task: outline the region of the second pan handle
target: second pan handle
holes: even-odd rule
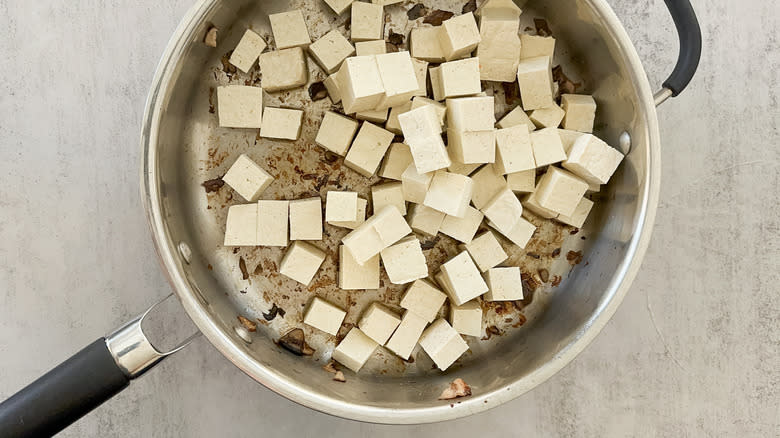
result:
[[[698,67],[702,49],[702,36],[697,17],[689,0],[664,0],[667,6],[674,22],[678,33],[680,44],[678,59],[673,71],[663,83],[663,89],[655,94],[656,107],[670,97],[676,96],[685,89],[693,77]]]

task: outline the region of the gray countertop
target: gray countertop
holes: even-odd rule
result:
[[[398,427],[352,423],[315,412],[281,398],[241,373],[202,338],[64,432],[63,436],[341,436],[479,436],[487,427],[498,436],[777,436],[780,392],[780,295],[780,202],[780,114],[777,107],[780,90],[780,2],[696,0],[704,37],[704,52],[699,73],[686,93],[658,108],[662,138],[663,184],[653,238],[641,271],[616,315],[592,345],[564,370],[523,397],[481,415],[442,424]],[[138,192],[139,130],[146,94],[158,59],[179,20],[194,0],[113,2],[0,0],[4,27],[0,69],[0,324],[0,398],[6,397],[84,345],[138,313],[170,291],[154,257]],[[672,68],[678,50],[673,26],[661,0],[610,0],[633,38],[652,84],[658,85]]]

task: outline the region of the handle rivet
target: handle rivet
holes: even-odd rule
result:
[[[243,340],[247,343],[250,344],[252,343],[252,338],[248,330],[242,326],[234,326],[233,328],[235,333]]]
[[[185,263],[190,264],[191,259],[192,255],[192,252],[188,244],[184,242],[180,242],[178,246],[178,249],[180,254],[185,262]]]
[[[630,152],[631,148],[631,137],[628,132],[624,131],[624,132],[620,134],[619,139],[618,147],[621,152],[626,155]]]

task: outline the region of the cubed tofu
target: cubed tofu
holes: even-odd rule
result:
[[[304,47],[309,45],[311,41],[303,14],[299,8],[295,10],[269,15],[269,19],[277,50],[287,49],[293,47]]]
[[[552,211],[541,207],[535,197],[536,193],[534,192],[529,194],[523,199],[522,204],[525,210],[529,211],[538,216],[549,219],[558,217],[558,213]]]
[[[567,157],[562,144],[560,136],[556,128],[545,128],[530,133],[531,141],[535,162],[537,167],[541,167],[560,162],[566,160]]]
[[[257,233],[258,245],[265,246],[274,246],[283,247],[288,245],[288,233],[289,201],[283,200],[259,200],[257,204]]]
[[[341,156],[345,155],[359,126],[359,122],[331,111],[326,111],[315,139],[315,143],[328,150]]]
[[[446,119],[447,109],[445,105],[432,99],[426,97],[420,96],[416,96],[412,99],[412,103],[411,110],[416,109],[420,107],[428,105],[432,105],[436,111],[441,127],[440,130],[441,133],[445,132],[446,128]]]
[[[314,297],[306,310],[303,321],[306,324],[320,330],[332,335],[337,335],[339,329],[346,315],[345,311],[338,307],[318,297]]]
[[[412,162],[404,171],[401,176],[402,186],[405,200],[411,202],[419,204],[423,203],[430,184],[433,177],[433,172],[425,173],[418,173],[415,165]]]
[[[480,33],[472,11],[465,14],[455,16],[443,22],[439,34],[440,43],[446,60],[449,61],[469,56],[472,51],[476,49],[481,40]]]
[[[403,143],[392,143],[381,165],[378,175],[383,178],[401,181],[401,176],[404,171],[411,164],[413,164],[413,160],[409,146]]]
[[[430,236],[435,236],[439,231],[446,214],[421,204],[412,204],[409,210],[409,214],[407,216],[410,227],[415,231]]]
[[[384,345],[401,322],[401,318],[382,304],[374,302],[364,312],[357,325],[363,333],[380,345]]]
[[[511,230],[515,223],[522,215],[522,207],[521,203],[515,194],[507,188],[504,188],[495,195],[481,210],[487,219],[494,223],[500,231],[506,231]]]
[[[447,299],[447,295],[440,290],[428,281],[423,279],[418,279],[406,291],[400,302],[400,306],[405,309],[424,319],[427,322],[431,322],[437,317],[439,310]]]
[[[419,84],[412,59],[407,51],[402,51],[377,55],[375,57],[381,78],[384,90],[384,95],[377,108],[386,108],[400,105],[410,100],[419,88]]]
[[[446,100],[447,122],[448,129],[459,131],[478,131],[493,130],[496,122],[494,114],[494,96],[485,96],[483,97],[474,97],[452,98]]]
[[[394,4],[400,3],[404,0],[371,0],[371,3],[378,4],[384,6],[386,6]]]
[[[362,198],[357,198],[357,216],[356,220],[352,221],[333,221],[327,222],[331,225],[344,228],[354,229],[361,225],[366,219],[367,206],[368,202],[367,200]]]
[[[379,265],[379,255],[370,258],[361,265],[355,259],[349,250],[343,245],[339,245],[339,288],[345,290],[370,289],[378,289],[380,276]]]
[[[506,180],[510,190],[516,193],[532,193],[535,189],[536,169],[531,169],[529,170],[522,171],[506,174]]]
[[[317,197],[289,201],[289,226],[290,240],[322,240],[322,207],[321,198]]]
[[[460,306],[451,306],[449,318],[452,328],[462,335],[473,336],[478,337],[482,335],[482,310],[480,304],[477,300],[472,300]]]
[[[508,20],[518,18],[522,12],[520,8],[525,5],[525,0],[517,2],[516,0],[486,0],[479,6],[475,12],[475,14],[482,19],[487,18],[500,18]]]
[[[550,56],[540,56],[521,60],[518,66],[517,77],[522,101],[522,105],[525,110],[529,111],[550,106],[554,103],[553,98],[553,85],[550,61]]]
[[[325,252],[311,244],[303,241],[294,241],[283,257],[280,266],[279,270],[281,274],[302,284],[308,286],[324,261],[326,256]]]
[[[352,4],[354,0],[324,0],[325,3],[338,15],[342,14],[349,9]]]
[[[456,158],[451,157],[452,164],[448,167],[448,171],[452,173],[456,173],[468,176],[472,174],[472,173],[483,164],[477,163],[466,164],[459,162]]]
[[[326,203],[325,218],[326,222],[347,222],[357,220],[358,212],[358,196],[357,192],[343,191],[339,191],[329,190],[326,195]]]
[[[578,228],[582,227],[590,212],[594,204],[593,201],[583,197],[577,205],[574,212],[570,215],[559,215],[556,219],[561,222]]]
[[[258,214],[257,204],[234,205],[230,206],[228,210],[225,235],[224,240],[224,246],[253,246],[258,245],[257,236],[257,212]]]
[[[580,200],[588,189],[588,184],[583,180],[571,173],[565,170],[550,166],[545,174],[540,180],[537,188],[535,192],[535,197],[539,204],[544,208],[565,216],[569,216],[573,214]]]
[[[481,209],[497,194],[502,190],[507,189],[507,183],[503,176],[498,172],[493,164],[488,164],[483,167],[471,175],[473,183],[472,203],[477,209]]]
[[[260,137],[288,140],[297,140],[300,134],[303,112],[302,110],[266,107],[264,111],[264,115],[260,133]]]
[[[590,134],[585,134],[576,140],[569,153],[568,157],[562,164],[563,167],[575,174],[589,183],[594,184],[606,184],[612,176],[622,160],[624,156],[619,151],[598,138]]]
[[[253,67],[259,56],[263,52],[267,46],[266,41],[259,35],[250,29],[247,29],[236,47],[229,58],[229,62],[243,72],[248,72]]]
[[[341,90],[340,81],[338,78],[338,71],[330,75],[323,80],[323,84],[325,85],[329,97],[332,103],[335,104],[341,101]]]
[[[471,196],[473,188],[473,183],[470,177],[458,174],[449,173],[445,169],[435,172],[430,185],[423,202],[424,205],[455,217],[462,218],[465,214],[471,200]]]
[[[480,79],[479,66],[479,58],[475,57],[454,61],[444,62],[440,66],[441,87],[444,98],[448,98],[466,96],[478,94],[482,92]]]
[[[536,126],[538,128],[556,128],[559,126],[565,115],[565,111],[560,107],[554,103],[547,107],[534,110],[530,113],[529,117]]]
[[[429,322],[412,312],[406,310],[400,324],[387,343],[386,346],[389,350],[405,360],[408,360],[423,331]]]
[[[371,186],[371,192],[374,211],[379,211],[383,208],[388,205],[395,207],[402,215],[406,215],[406,205],[401,182],[393,182]]]
[[[342,64],[337,77],[339,84],[344,111],[348,114],[375,109],[384,97],[384,90],[375,55],[359,56],[347,58]]]
[[[326,73],[331,74],[337,71],[340,67],[344,59],[355,54],[356,50],[349,41],[336,28],[328,32],[315,42],[309,45],[309,51],[315,60]]]
[[[353,327],[341,342],[337,345],[332,354],[332,358],[345,366],[354,372],[358,372],[375,351],[378,346],[376,342],[367,336],[358,328]]]
[[[391,108],[385,124],[385,129],[397,135],[401,135],[402,132],[398,118],[399,115],[408,111],[411,110],[412,101],[408,101],[400,105]]]
[[[426,259],[422,251],[420,242],[418,238],[414,236],[409,236],[384,249],[380,252],[382,261],[391,283],[396,284],[405,284],[418,279],[428,277],[428,272]]]
[[[510,229],[500,229],[492,222],[488,220],[488,225],[495,229],[514,244],[521,248],[525,248],[527,244],[533,236],[536,228],[533,224],[521,216]]]
[[[514,301],[523,299],[523,290],[522,285],[521,272],[519,267],[501,267],[489,269],[485,274],[485,279],[490,290],[484,296],[485,301]]]
[[[563,128],[569,130],[577,131],[585,133],[592,133],[597,105],[592,96],[588,95],[562,94],[561,99],[562,106],[565,113],[563,120]]]
[[[565,152],[567,156],[568,156],[573,146],[577,139],[584,135],[584,133],[576,131],[564,129],[557,129],[560,138]]]
[[[426,173],[448,167],[451,163],[447,150],[441,137],[439,119],[435,108],[431,105],[425,105],[399,115],[399,121],[405,142],[409,145],[415,166],[418,173]]]
[[[518,125],[526,125],[530,131],[537,129],[533,123],[527,115],[520,104],[514,108],[502,118],[498,121],[497,126],[502,129],[509,128]]]
[[[521,42],[518,36],[519,18],[514,18],[483,16],[480,21],[480,35],[481,39],[475,55],[480,58],[480,72],[481,80],[486,81],[513,82],[516,78],[517,70],[521,48]]]
[[[247,201],[252,202],[257,201],[262,194],[270,184],[274,181],[274,177],[253,161],[245,154],[241,154],[227,172],[222,179],[228,185]]]
[[[468,350],[468,345],[462,338],[458,332],[449,325],[445,319],[438,319],[425,330],[419,340],[420,345],[440,370],[444,371],[448,368],[464,353]]]
[[[351,18],[351,38],[353,42],[383,39],[384,19],[384,14],[382,5],[367,3],[360,1],[356,1],[352,3]]]
[[[346,156],[344,162],[346,166],[367,177],[372,176],[377,170],[384,156],[394,137],[393,133],[373,124],[369,122],[364,122],[356,136],[351,147]]]
[[[350,251],[358,263],[363,264],[367,260],[379,253],[384,249],[396,243],[412,231],[403,217],[395,207],[387,206],[341,239],[343,243]]]
[[[447,215],[443,220],[439,231],[444,234],[464,243],[470,243],[477,231],[484,217],[483,213],[473,207],[469,206],[462,218]]]
[[[469,243],[465,244],[465,248],[468,252],[481,272],[485,272],[489,269],[494,267],[507,260],[508,256],[504,250],[493,232],[489,230],[476,237]]]
[[[417,27],[412,29],[410,35],[410,50],[412,57],[432,63],[439,63],[445,60],[444,52],[440,42],[440,35],[442,31],[441,25],[434,27]]]
[[[388,108],[376,110],[368,110],[355,113],[355,118],[359,120],[369,121],[375,124],[381,124],[385,123],[388,119]]]
[[[428,62],[420,59],[412,58],[412,62],[415,70],[415,73],[418,84],[418,88],[413,95],[417,96],[427,96],[427,82],[428,66]]]
[[[442,84],[441,65],[433,67],[429,67],[429,76],[431,84],[432,95],[434,100],[439,102],[445,100],[446,96],[445,97],[443,86]]]
[[[477,131],[462,131],[447,129],[448,143],[448,151],[452,160],[466,164],[472,164],[493,163],[495,160],[496,144],[495,135],[495,130]]]
[[[262,53],[258,58],[258,62],[262,76],[262,82],[264,90],[272,92],[291,89],[303,86],[308,80],[308,69],[304,52],[300,47],[293,48]]]
[[[263,89],[258,87],[234,85],[218,86],[217,91],[219,126],[233,128],[261,128],[263,106]]]
[[[518,125],[508,128],[500,129],[496,131],[496,150],[495,171],[503,175],[528,170],[533,171],[536,167],[531,141],[530,134],[526,125]]]
[[[355,43],[356,56],[361,56],[383,54],[387,53],[386,48],[386,43],[384,39],[378,39],[380,40],[360,41]]]
[[[552,37],[548,37],[533,35],[528,35],[524,34],[520,36],[521,44],[520,58],[521,60],[545,56],[551,59],[553,58],[555,43],[555,39]]]
[[[489,289],[480,274],[479,270],[469,255],[467,251],[463,251],[456,256],[441,265],[441,271],[447,287],[445,288],[455,305],[461,305],[479,296]]]

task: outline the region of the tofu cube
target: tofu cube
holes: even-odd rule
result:
[[[258,62],[262,76],[262,82],[264,90],[272,92],[291,89],[303,86],[308,82],[308,69],[304,52],[300,47],[293,48],[263,53],[258,57]]]
[[[418,84],[418,88],[413,95],[417,96],[427,96],[427,85],[428,63],[427,61],[412,58],[412,61],[415,72],[416,77]]]
[[[477,131],[460,131],[448,129],[448,150],[453,160],[467,164],[493,163],[495,160],[496,144],[495,135],[495,130]]]
[[[258,245],[257,238],[257,204],[236,205],[230,206],[227,214],[226,227],[224,242],[224,246],[253,246]]]
[[[533,224],[521,216],[514,225],[509,229],[500,229],[492,222],[488,220],[488,225],[492,227],[498,231],[514,244],[521,248],[525,248],[535,232],[536,228]]]
[[[537,128],[527,115],[523,109],[521,105],[518,105],[497,122],[497,126],[502,129],[512,127],[518,125],[526,125],[531,132]]]
[[[497,194],[501,191],[507,188],[507,183],[503,176],[496,170],[495,165],[489,164],[483,167],[471,175],[473,183],[473,189],[471,202],[477,209],[481,209]]]
[[[383,178],[401,181],[401,176],[404,171],[411,164],[413,164],[413,160],[409,146],[403,143],[392,143],[381,165],[378,175]]]
[[[407,101],[407,102],[391,108],[385,124],[385,129],[397,135],[401,135],[402,132],[398,118],[399,115],[408,111],[411,110],[412,101]]]
[[[445,213],[448,215],[460,218],[464,217],[470,202],[473,188],[473,181],[467,176],[450,173],[445,170],[435,172],[430,185],[423,202],[424,205]]]
[[[479,270],[467,252],[463,251],[456,256],[441,265],[441,273],[447,287],[445,288],[455,305],[461,305],[479,296],[487,291],[488,287],[481,276]]]
[[[562,143],[564,150],[567,156],[568,156],[573,146],[577,139],[584,135],[584,133],[565,129],[557,129],[558,133]]]
[[[327,5],[338,15],[342,14],[344,12],[349,9],[352,4],[354,0],[324,0]]]
[[[551,59],[553,58],[555,43],[555,39],[552,37],[548,37],[533,35],[528,35],[524,34],[520,36],[521,44],[520,58],[521,60],[545,56]]]
[[[420,279],[414,282],[407,290],[401,300],[400,305],[403,308],[423,319],[427,322],[431,322],[437,317],[439,310],[444,303],[447,297],[443,292],[426,280]]]
[[[529,170],[533,171],[536,167],[530,134],[526,125],[517,125],[509,128],[500,129],[496,131],[496,158],[495,169],[497,173],[506,174]]]
[[[457,159],[451,157],[452,164],[448,167],[448,171],[452,173],[456,173],[468,176],[470,175],[478,168],[483,164],[479,163],[475,163],[467,164],[459,162]]]
[[[560,162],[566,160],[567,157],[562,144],[560,136],[556,128],[544,128],[530,133],[531,141],[535,162],[537,167],[541,167]]]
[[[565,216],[569,216],[573,214],[580,200],[588,189],[588,184],[584,181],[573,174],[565,170],[550,166],[545,175],[541,178],[537,189],[535,192],[535,197],[539,204],[544,208]]]
[[[482,335],[482,309],[478,300],[472,300],[460,306],[451,306],[449,319],[453,329],[463,335],[478,337]]]
[[[315,60],[326,73],[331,74],[337,71],[346,58],[355,54],[355,48],[338,30],[333,29],[309,46],[309,51]]]
[[[364,312],[358,324],[359,329],[367,336],[380,345],[384,345],[401,322],[401,318],[381,304],[374,302]]]
[[[288,245],[288,231],[289,201],[283,200],[259,200],[257,204],[257,233],[258,245],[265,246],[274,246],[283,247]]]
[[[351,38],[353,42],[383,39],[384,29],[384,13],[382,5],[367,3],[360,1],[356,1],[352,3],[351,18]]]
[[[412,205],[407,216],[410,227],[415,231],[430,236],[435,237],[439,231],[446,214],[421,204],[412,204]]]
[[[594,184],[606,184],[612,176],[623,158],[623,154],[600,139],[590,134],[585,134],[576,140],[570,151],[568,158],[562,164],[562,166],[589,183]]]
[[[538,128],[556,128],[559,126],[565,115],[565,111],[560,107],[554,103],[548,107],[534,110],[530,113],[529,117],[536,126]]]
[[[420,338],[419,342],[424,351],[426,352],[440,370],[444,371],[450,366],[464,353],[468,350],[468,345],[462,338],[458,332],[448,324],[446,320],[442,319],[438,319],[425,330]]]
[[[387,108],[403,104],[409,101],[419,88],[414,65],[408,51],[402,51],[400,52],[388,53],[375,56],[376,61],[382,81],[384,92],[383,100],[379,103],[378,108]]]
[[[593,201],[586,198],[582,198],[575,209],[574,213],[570,215],[558,215],[557,220],[564,223],[578,228],[582,227],[590,212],[594,204]]]
[[[410,51],[412,57],[425,61],[433,63],[442,63],[445,59],[445,55],[440,40],[440,34],[443,33],[440,25],[435,27],[417,27],[412,29],[410,35]]]
[[[516,77],[521,49],[521,41],[518,36],[519,18],[514,18],[483,16],[480,21],[480,34],[481,40],[475,55],[480,58],[481,67],[480,72],[481,80],[486,81],[513,82]]]
[[[379,211],[386,206],[394,206],[402,215],[406,215],[406,206],[401,182],[393,182],[371,186],[371,191],[374,211]]]
[[[318,297],[314,297],[308,307],[304,316],[303,322],[308,325],[332,335],[336,336],[346,315],[346,311]]]
[[[330,99],[333,104],[335,104],[341,101],[341,91],[340,82],[338,78],[338,71],[330,75],[323,80],[323,84],[324,84],[328,93]]]
[[[358,198],[357,201],[357,216],[356,220],[352,221],[329,221],[328,223],[331,225],[344,228],[352,229],[356,228],[365,222],[366,218],[367,206],[368,203],[366,199]]]
[[[349,250],[343,245],[339,245],[339,288],[345,290],[372,289],[379,289],[379,255],[370,258],[362,265],[357,262]]]
[[[481,40],[480,32],[477,26],[476,21],[472,12],[455,16],[443,22],[439,33],[440,43],[446,60],[449,61],[469,56],[472,51],[476,49]]]
[[[409,145],[417,172],[426,173],[448,167],[451,163],[447,150],[441,137],[439,119],[435,107],[428,104],[399,115],[399,121],[405,142]]]
[[[387,206],[360,225],[342,239],[343,243],[353,255],[358,263],[363,264],[369,259],[400,240],[412,231],[403,217],[396,208]]]
[[[474,57],[461,60],[442,63],[440,67],[441,87],[444,98],[458,97],[478,94],[482,92],[480,78],[479,65],[479,58]]]
[[[411,110],[427,105],[432,105],[434,108],[438,117],[441,126],[440,131],[441,133],[445,132],[446,126],[445,122],[446,122],[447,107],[443,104],[432,99],[426,97],[420,96],[416,96],[412,99],[412,103]]]
[[[475,14],[482,18],[480,19],[497,17],[509,20],[518,18],[522,12],[520,8],[525,4],[525,1],[515,2],[515,0],[485,0],[477,9]]]
[[[219,126],[233,128],[261,128],[263,105],[263,89],[258,87],[232,85],[227,86],[221,86],[217,87],[218,108]]]
[[[549,219],[558,217],[558,213],[542,207],[539,204],[536,198],[536,193],[534,192],[526,196],[522,202],[524,209],[533,213],[543,218]]]
[[[494,114],[494,96],[485,96],[483,97],[468,97],[447,99],[446,103],[447,119],[447,123],[448,129],[458,131],[478,131],[493,130],[496,122]]]
[[[440,232],[464,243],[470,243],[475,235],[484,216],[480,211],[469,206],[462,218],[448,215],[443,220],[440,228]]]
[[[358,212],[358,199],[357,192],[341,191],[336,191],[332,190],[327,192],[326,197],[326,207],[325,218],[326,222],[339,221],[353,221],[357,220]]]
[[[521,95],[522,103],[523,108],[529,111],[550,106],[554,103],[553,98],[553,85],[550,60],[550,56],[540,56],[521,60],[518,66],[517,78]]]
[[[257,201],[261,195],[274,180],[274,177],[253,161],[245,154],[241,154],[223,177],[223,181],[247,201],[252,202]]]
[[[391,283],[396,284],[405,284],[418,279],[428,277],[428,272],[426,259],[422,251],[420,242],[418,238],[414,236],[409,236],[402,239],[397,243],[386,248],[381,251],[381,259]]]
[[[529,170],[521,171],[507,174],[506,179],[509,189],[516,193],[532,193],[535,189],[536,171],[534,168]]]
[[[434,67],[429,67],[429,75],[431,84],[432,94],[435,101],[442,101],[446,98],[443,87],[442,80],[441,69],[441,65]]]
[[[464,246],[481,272],[485,272],[508,259],[508,256],[504,250],[493,232],[489,230],[476,237],[469,243]]]
[[[502,267],[489,269],[485,274],[485,278],[490,290],[484,296],[485,301],[511,301],[523,299],[523,290],[522,285],[521,272],[519,267]]]
[[[369,122],[364,122],[357,134],[351,147],[344,160],[345,165],[364,176],[369,177],[375,173],[394,137],[393,133],[373,124]]]
[[[378,39],[380,40],[360,41],[355,43],[356,56],[362,56],[383,54],[387,53],[386,50],[386,43],[384,39]]]
[[[261,36],[249,29],[247,29],[236,47],[233,51],[229,59],[230,63],[243,72],[246,73],[253,67],[260,54],[264,51],[267,46],[266,42]]]
[[[384,90],[375,55],[359,56],[347,58],[343,63],[338,74],[339,85],[344,112],[348,114],[375,109],[384,97]]]
[[[368,121],[376,124],[380,124],[385,123],[388,119],[388,108],[377,110],[369,110],[358,112],[355,115],[356,119],[361,120]]]
[[[415,346],[428,323],[426,320],[407,310],[404,314],[400,324],[387,343],[386,346],[389,350],[405,360],[408,360]]]
[[[376,342],[367,336],[358,328],[352,328],[342,341],[337,345],[332,354],[332,359],[342,364],[354,372],[358,372],[375,351],[378,346]]]
[[[300,134],[303,112],[302,110],[278,108],[269,107],[265,109],[260,134],[261,137],[287,140],[297,140]]]
[[[341,156],[345,155],[359,126],[358,122],[350,118],[341,115],[332,111],[326,111],[315,139],[315,143],[324,148]]]
[[[309,243],[302,241],[294,241],[283,257],[280,266],[280,273],[285,276],[294,280],[304,285],[308,286],[324,260],[326,256],[325,252]]]
[[[290,240],[322,240],[322,209],[321,198],[315,197],[311,198],[289,201],[289,226]]]
[[[304,47],[309,45],[311,41],[302,11],[300,9],[268,15],[277,50],[280,50],[295,47]],[[265,81],[265,73],[263,78]]]
[[[513,192],[507,188],[504,188],[481,209],[486,218],[495,224],[500,231],[510,231],[514,225],[522,215],[522,204]]]
[[[596,107],[596,103],[592,96],[588,95],[562,94],[561,99],[562,106],[565,113],[563,120],[563,127],[568,130],[578,131],[585,133],[592,133],[595,117]]]
[[[423,204],[427,192],[433,177],[433,172],[425,173],[418,173],[415,165],[412,162],[401,175],[402,187],[405,200],[411,202],[419,204]]]

